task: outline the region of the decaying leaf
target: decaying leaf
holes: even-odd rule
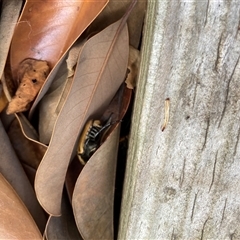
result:
[[[124,79],[126,73],[128,57],[128,38],[127,27],[125,23],[127,16],[123,19],[111,25],[103,31],[88,40],[81,51],[73,82],[67,98],[63,107],[57,119],[48,149],[37,171],[35,185],[36,193],[39,201],[46,211],[54,215],[60,215],[61,211],[61,199],[62,191],[67,169],[72,153],[76,151],[76,143],[79,133],[90,116],[94,117],[98,116],[106,108]]]
[[[130,47],[129,52],[128,69],[128,73],[125,82],[126,83],[128,88],[130,89],[134,89],[136,86],[137,74],[138,76],[140,61],[140,54],[139,50],[131,46]]]
[[[49,67],[47,62],[33,59],[25,59],[24,61],[20,63],[18,71],[18,78],[20,83],[15,95],[10,102],[7,109],[7,114],[11,114],[26,111],[30,108],[30,103],[34,100],[40,89],[44,83],[49,72]]]
[[[0,212],[0,239],[42,239],[42,236],[40,232],[30,214],[25,206],[14,190],[8,182],[4,178],[0,172],[0,207],[1,205]]]

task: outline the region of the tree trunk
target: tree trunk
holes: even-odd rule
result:
[[[136,95],[125,180],[120,222],[119,239],[240,239],[240,88],[240,3],[235,0],[201,0],[182,1],[156,0],[149,1],[144,33],[141,65]],[[169,120],[165,119],[168,114],[167,103],[170,103]]]

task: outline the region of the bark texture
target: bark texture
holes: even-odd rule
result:
[[[204,0],[178,1],[161,0],[163,1],[149,1],[144,33],[141,67],[137,89],[127,166],[120,223],[119,239],[240,239],[240,83],[240,5],[238,1],[219,0],[211,1]],[[168,97],[170,101],[170,117],[164,131],[162,131],[165,115],[165,101]]]

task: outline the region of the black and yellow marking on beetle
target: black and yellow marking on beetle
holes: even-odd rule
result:
[[[100,120],[89,120],[85,125],[80,137],[79,144],[77,151],[77,154],[80,161],[84,166],[86,163],[89,159],[99,147],[101,145],[103,137],[109,128],[112,124],[111,122],[112,120],[112,116],[111,114],[109,118],[103,125]]]

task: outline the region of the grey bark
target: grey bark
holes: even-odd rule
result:
[[[162,1],[149,1],[144,33],[141,67],[132,121],[132,126],[120,222],[119,239],[240,239],[240,88],[240,3],[236,0],[221,0],[208,1],[204,0],[178,1],[160,0]],[[170,117],[164,131],[162,131],[165,111],[164,103],[166,98],[170,98]]]

